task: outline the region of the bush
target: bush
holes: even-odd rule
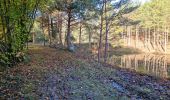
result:
[[[28,63],[30,61],[30,57],[26,55],[26,54],[22,52],[17,52],[19,53],[6,53],[0,54],[0,66],[6,67],[10,67],[18,63],[19,62],[23,62]]]
[[[11,50],[9,48],[8,44],[1,41],[0,42],[0,66],[3,67],[1,66],[5,67],[9,66],[8,67],[13,65],[17,63],[17,62],[21,62],[22,61],[27,60],[27,58],[24,52],[11,52]]]

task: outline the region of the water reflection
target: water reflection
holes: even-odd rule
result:
[[[162,55],[146,54],[141,54],[139,55],[127,55],[116,57],[118,56],[112,56],[112,57],[108,59],[108,63],[113,65],[117,65],[121,67],[122,68],[126,68],[134,70],[138,72],[145,73],[159,77],[167,78],[170,77],[168,74],[168,66],[167,57],[166,55]]]

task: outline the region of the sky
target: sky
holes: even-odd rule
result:
[[[150,0],[131,0],[137,2],[135,1],[140,2],[142,3],[140,4],[143,4],[149,1]]]
[[[139,3],[143,4],[147,2],[151,0],[132,0],[132,2],[141,2]],[[114,0],[113,3],[115,2],[119,2],[121,0]]]

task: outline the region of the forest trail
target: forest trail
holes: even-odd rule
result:
[[[170,81],[163,79],[158,79],[145,75],[138,74],[134,72],[132,72],[125,70],[112,67],[114,66],[99,64],[96,62],[88,61],[78,57],[73,53],[71,53],[65,50],[53,49],[48,47],[36,46],[30,46],[29,54],[30,56],[30,61],[26,63],[21,63],[16,66],[18,66],[5,71],[0,74],[1,80],[0,95],[0,99],[6,98],[13,99],[38,99],[42,100],[46,99],[55,100],[59,99],[60,100],[88,100],[86,99],[95,100],[102,100],[133,99],[164,99],[168,100],[170,97]]]

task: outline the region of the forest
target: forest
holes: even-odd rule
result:
[[[170,35],[170,0],[0,0],[0,100],[23,100],[105,100],[170,100],[170,41],[169,43]]]

